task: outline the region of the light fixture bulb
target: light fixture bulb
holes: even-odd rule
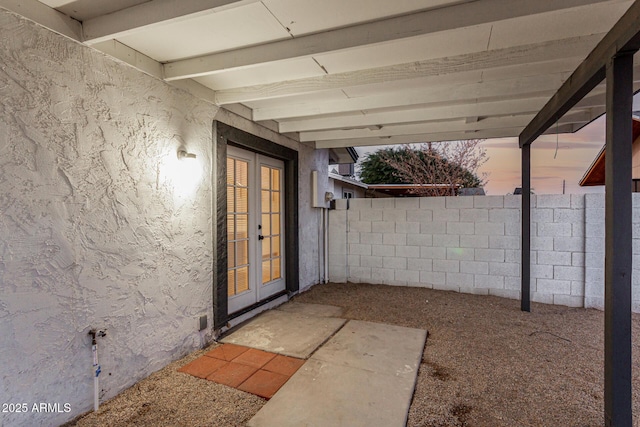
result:
[[[187,152],[188,151],[183,150],[179,150],[178,153],[178,158],[181,159],[194,159],[197,157],[196,154]]]

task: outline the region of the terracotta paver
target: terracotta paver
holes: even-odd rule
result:
[[[304,364],[305,360],[281,355],[247,347],[231,344],[224,344],[217,347],[195,360],[179,369],[178,371],[225,385],[269,399],[278,391],[299,368]]]
[[[263,370],[259,370],[241,384],[237,389],[247,392],[269,399],[286,383],[289,378],[289,376]]]
[[[257,368],[261,368],[270,361],[276,356],[276,354],[267,352],[260,350],[254,349],[250,349],[233,359],[233,362],[250,366]]]
[[[214,372],[205,379],[232,387],[237,388],[252,375],[257,371],[257,368],[250,366],[233,362],[227,362],[229,363]]]
[[[288,376],[292,376],[305,362],[303,359],[299,359],[281,355],[278,355],[270,361],[265,365],[261,368],[264,370]]]
[[[200,378],[205,378],[228,363],[222,360],[212,358],[208,357],[201,357],[197,359],[177,370]]]
[[[234,344],[224,344],[217,347],[205,354],[205,356],[211,357],[227,361],[231,361],[249,349],[248,347],[239,346]]]

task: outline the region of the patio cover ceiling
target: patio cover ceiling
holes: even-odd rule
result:
[[[479,138],[517,137],[633,3],[628,0],[394,0],[109,0],[0,0],[0,6],[14,11],[57,31],[102,51],[239,114],[319,148],[331,148]],[[605,112],[605,86],[602,82],[546,132],[574,132]],[[640,91],[640,77],[633,88]]]

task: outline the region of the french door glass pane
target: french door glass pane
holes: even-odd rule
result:
[[[274,258],[272,261],[273,268],[272,271],[272,281],[281,277],[280,273],[281,263],[281,259],[279,258]]]
[[[249,162],[229,157],[227,161],[227,227],[228,249],[228,296],[233,296],[249,289],[249,257],[248,252],[249,218],[248,184],[249,180]]]
[[[248,215],[244,214],[236,214],[236,239],[244,239],[248,238]]]
[[[266,236],[262,242],[262,258],[263,260],[267,260],[271,258],[271,247],[270,249],[271,242],[271,238],[267,237]]]
[[[270,215],[268,214],[262,214],[262,224],[261,222],[262,228],[262,234],[265,235],[270,235],[271,233],[270,220]]]
[[[242,240],[244,241],[239,241],[236,243],[237,249],[237,266],[248,265],[249,261],[248,252],[248,240]]]
[[[236,188],[236,194],[235,211],[239,213],[248,213],[248,188]]]
[[[228,267],[235,267],[236,265],[235,249],[236,243],[231,242],[229,243],[228,244]]]
[[[235,270],[229,270],[228,273],[228,296],[235,295]]]
[[[237,271],[237,279],[236,292],[239,293],[243,292],[249,289],[249,285],[248,268],[246,265],[245,267],[239,268]]]
[[[262,213],[266,213],[270,212],[270,192],[267,190],[262,190],[261,195],[261,201]]]
[[[235,167],[235,163],[234,159],[230,158],[227,158],[227,185],[233,185],[234,181]]]
[[[263,284],[268,282],[271,281],[271,262],[272,261],[268,260],[262,262],[262,282]]]
[[[235,192],[233,187],[228,187],[227,190],[227,212],[234,212],[236,211],[235,206]]]
[[[236,170],[235,185],[243,187],[248,187],[248,162],[240,161],[236,160]]]
[[[228,241],[233,241],[235,238],[235,219],[234,215],[227,215],[227,237]]]
[[[272,239],[272,245],[271,256],[274,257],[279,257],[280,255],[280,237],[278,236],[273,236]]]
[[[261,188],[264,189],[268,189],[271,187],[270,182],[270,168],[265,166],[261,166]]]
[[[262,227],[261,234],[265,237],[262,241],[262,283],[265,284],[280,277],[281,265],[282,260],[281,255],[281,241],[280,234],[281,226],[280,222],[281,218],[281,170],[277,168],[264,165],[261,165],[261,197]]]

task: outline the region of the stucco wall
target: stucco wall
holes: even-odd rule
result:
[[[326,152],[297,147],[297,143],[231,114],[218,114],[218,108],[154,78],[0,9],[0,256],[0,403],[68,403],[72,412],[13,414],[0,413],[0,425],[15,426],[56,425],[92,408],[93,399],[92,356],[88,331],[92,328],[107,328],[107,336],[99,340],[101,396],[104,400],[179,357],[207,343],[211,338],[213,262],[211,161],[213,118],[219,119],[279,143],[301,149],[301,177],[310,166],[326,171]],[[301,287],[318,282],[311,260],[317,252],[317,232],[301,234],[301,265],[311,265],[301,275]],[[301,196],[300,221],[312,228],[316,215],[303,205]],[[181,145],[198,156],[196,160],[178,161],[176,154]],[[198,317],[207,314],[210,328],[198,333]]]
[[[425,287],[478,294],[488,294],[511,298],[520,298],[520,243],[521,225],[520,196],[474,196],[470,197],[364,199],[351,199],[348,210],[345,201],[339,201],[330,218],[330,277],[332,281],[349,281]],[[604,195],[541,195],[532,197],[531,262],[532,301],[578,307],[602,307],[604,268]],[[640,311],[640,195],[634,195],[634,248],[633,301],[634,311]]]
[[[319,198],[323,198],[325,193],[328,189],[328,172],[327,167],[329,159],[328,150],[314,150],[301,144],[299,152],[299,238],[300,244],[299,248],[300,254],[299,262],[300,276],[300,290],[304,291],[312,285],[319,283],[321,271],[323,267],[322,260],[323,255],[321,241],[322,237],[319,233],[322,219],[320,209],[313,207],[311,171],[318,171],[318,192]]]
[[[107,328],[107,336],[99,340],[102,397],[107,398],[183,354],[201,346],[208,336],[198,332],[198,316],[207,314],[211,320],[212,296],[211,187],[209,183],[212,121],[216,108],[146,75],[8,13],[0,12],[0,179],[2,186],[0,197],[0,282],[2,286],[0,302],[0,369],[2,402],[27,403],[69,403],[72,413],[26,414],[3,414],[3,425],[54,425],[91,408],[93,391],[91,346],[88,331],[92,328]],[[176,156],[180,144],[199,156],[185,166]]]

